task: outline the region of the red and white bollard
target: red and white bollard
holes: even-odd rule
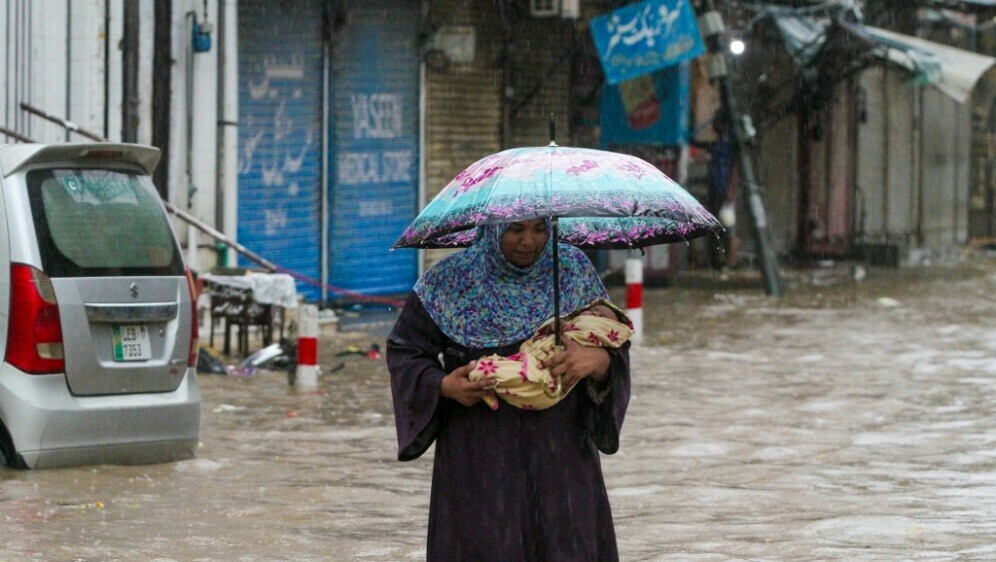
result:
[[[642,338],[643,316],[643,261],[642,257],[631,257],[626,259],[625,266],[625,278],[627,293],[627,314],[632,322],[633,326],[633,335],[631,339],[635,342]]]
[[[314,305],[301,305],[298,314],[298,329],[297,366],[295,380],[295,385],[299,390],[312,391],[317,389],[319,369],[317,360],[318,338],[318,308]]]

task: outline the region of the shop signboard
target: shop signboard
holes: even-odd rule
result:
[[[607,82],[612,85],[693,59],[705,53],[690,0],[646,0],[619,9],[591,20],[590,27]]]

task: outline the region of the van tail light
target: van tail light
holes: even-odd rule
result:
[[[16,263],[11,265],[11,296],[6,358],[8,363],[29,374],[46,374],[64,372],[65,366],[60,316],[52,282],[46,274],[33,267]]]
[[[192,322],[191,323],[191,337],[188,361],[188,366],[196,368],[198,359],[199,349],[199,332],[197,308],[197,293],[191,271],[188,268],[185,273],[188,283],[189,294],[190,292]]]

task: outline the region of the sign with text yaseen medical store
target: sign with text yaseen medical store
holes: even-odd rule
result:
[[[607,83],[614,84],[695,58],[705,53],[690,0],[646,0],[619,9],[591,20],[590,27],[594,42],[597,48]]]

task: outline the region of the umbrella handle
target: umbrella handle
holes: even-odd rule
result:
[[[558,217],[551,217],[552,236],[553,240],[552,248],[554,297],[554,342],[557,347],[561,347],[560,299],[559,284],[559,262],[558,249],[559,243],[558,222]]]

